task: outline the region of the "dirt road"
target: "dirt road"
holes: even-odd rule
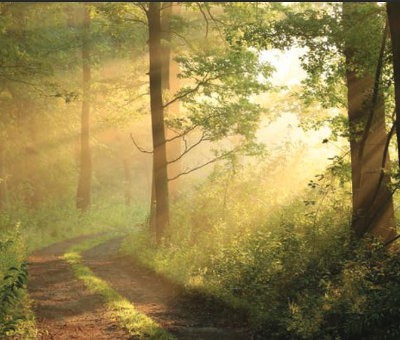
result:
[[[106,281],[112,288],[132,302],[139,311],[146,314],[179,339],[230,340],[244,340],[252,338],[240,317],[221,304],[206,298],[186,294],[183,289],[151,271],[141,266],[129,257],[119,255],[118,250],[122,238],[116,238],[82,253],[83,264],[87,266],[100,278]],[[72,270],[62,257],[68,248],[88,238],[80,237],[50,246],[33,254],[29,260],[29,282],[28,287],[31,297],[34,301],[34,310],[41,339],[134,339],[118,323],[104,305],[102,297],[87,290],[81,281],[74,277]]]

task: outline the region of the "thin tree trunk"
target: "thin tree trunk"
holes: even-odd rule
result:
[[[162,47],[162,85],[163,91],[167,91],[172,97],[179,91],[179,80],[177,76],[179,72],[179,64],[174,59],[174,53],[171,47],[171,27],[170,29],[171,16],[179,13],[180,8],[178,2],[174,2],[170,3],[165,3],[162,12],[161,22],[162,38],[163,42]],[[181,139],[176,139],[167,143],[166,147],[168,160],[177,159],[181,153]],[[175,101],[165,109],[165,115],[171,118],[179,117],[180,111],[180,105],[179,101]],[[179,160],[168,165],[168,174],[173,178],[181,172],[181,161]],[[177,196],[179,180],[169,181],[169,190],[170,200]],[[178,134],[171,129],[167,128],[166,131],[167,139],[171,139]]]
[[[398,155],[399,169],[400,167],[400,3],[396,2],[387,2],[387,15],[390,29],[393,58],[394,83],[395,93],[395,101],[396,123],[396,130],[398,149]]]
[[[154,167],[152,167],[152,173],[151,192],[150,212],[150,214],[149,225],[151,233],[155,235],[156,235],[156,195],[155,184],[154,171]]]
[[[91,180],[92,172],[91,155],[89,139],[90,119],[90,82],[91,78],[90,57],[90,45],[89,41],[90,19],[90,13],[88,7],[84,4],[83,11],[82,44],[83,93],[82,103],[81,126],[81,139],[80,162],[79,184],[78,184],[76,205],[81,211],[85,211],[90,206],[91,198]]]
[[[123,163],[125,182],[125,204],[128,206],[130,206],[132,201],[132,189],[131,191],[132,185],[132,178],[128,160],[125,158],[123,159]]]
[[[388,187],[390,176],[385,172],[381,182],[382,163],[387,137],[385,126],[384,104],[381,93],[378,95],[376,104],[373,110],[373,117],[369,131],[364,132],[373,103],[371,95],[374,91],[374,81],[371,74],[357,75],[351,64],[353,55],[352,46],[345,46],[346,66],[346,75],[349,125],[351,137],[350,141],[353,202],[353,218],[352,227],[356,235],[361,238],[367,231],[386,240],[390,239],[394,234],[395,227],[392,195]],[[354,15],[353,6],[358,4],[343,3],[344,28],[346,29],[346,19]],[[389,159],[387,156],[385,167],[387,171]],[[359,152],[362,147],[364,152]]]
[[[149,28],[149,46],[150,68],[149,76],[150,80],[150,100],[152,124],[153,148],[153,163],[156,209],[155,215],[156,229],[156,240],[159,245],[161,238],[169,219],[168,182],[166,152],[165,131],[164,116],[162,98],[162,76],[161,21],[160,2],[150,2],[148,11],[147,12]]]
[[[0,210],[2,210],[6,209],[7,205],[7,180],[6,176],[5,159],[5,148],[4,141],[2,141],[0,145]]]

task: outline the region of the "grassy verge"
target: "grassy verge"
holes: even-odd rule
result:
[[[125,298],[119,294],[113,289],[103,280],[99,278],[86,266],[81,263],[81,253],[102,243],[114,237],[116,234],[108,234],[95,239],[90,239],[72,247],[65,253],[64,258],[71,266],[77,278],[82,280],[90,292],[102,295],[106,303],[107,308],[109,308],[120,324],[124,328],[128,331],[130,335],[138,336],[140,338],[161,339],[173,339],[175,338],[163,329],[153,320],[144,314],[136,310],[135,306]]]
[[[122,203],[110,201],[105,201],[92,206],[92,208],[84,214],[78,214],[72,201],[61,204],[57,202],[49,203],[34,210],[21,207],[17,205],[11,211],[0,211],[0,297],[8,293],[9,279],[5,279],[9,274],[11,268],[19,268],[29,255],[35,250],[73,237],[113,230],[129,230],[131,226],[142,222],[145,217],[145,211],[139,203],[129,207]],[[0,338],[6,337],[26,339],[35,339],[37,332],[35,325],[34,314],[30,308],[31,302],[25,283],[16,290],[12,303],[4,303],[0,301]]]
[[[31,309],[31,300],[26,290],[27,274],[24,260],[26,256],[26,250],[18,223],[4,227],[4,223],[2,223],[2,217],[0,214],[0,224],[2,231],[0,238],[0,334],[0,338],[5,338],[9,337],[21,339],[36,339],[37,329],[36,331],[34,315]]]

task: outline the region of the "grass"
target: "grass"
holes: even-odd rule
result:
[[[2,232],[0,236],[0,290],[6,283],[3,279],[10,267],[18,267],[34,250],[77,236],[86,235],[113,230],[130,230],[131,226],[142,222],[145,217],[145,211],[139,203],[129,207],[122,203],[109,200],[104,200],[92,205],[91,209],[84,214],[79,214],[76,210],[73,201],[60,204],[60,202],[49,202],[33,210],[21,206],[16,204],[13,210],[0,212],[0,228]],[[31,302],[25,286],[18,293],[19,301],[7,308],[5,317],[16,321],[16,331],[9,331],[3,335],[0,326],[0,337],[5,336],[17,337],[23,339],[35,339],[37,332],[33,312],[30,308]]]
[[[107,241],[115,236],[115,234],[108,234],[98,238],[87,240],[77,245],[72,246],[64,255],[64,259],[70,264],[76,277],[83,281],[90,292],[99,294],[104,298],[106,305],[119,322],[122,327],[128,331],[130,335],[136,336],[140,338],[144,338],[166,340],[175,338],[157,324],[154,320],[137,310],[133,304],[109,286],[106,281],[99,278],[86,266],[81,263],[81,253],[87,250]]]

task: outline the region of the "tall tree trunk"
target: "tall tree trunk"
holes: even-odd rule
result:
[[[131,205],[132,197],[132,189],[131,191],[132,185],[132,178],[128,160],[127,158],[123,158],[123,163],[125,182],[125,203],[128,207],[129,206]]]
[[[90,57],[90,43],[89,39],[90,21],[90,13],[87,5],[83,5],[83,15],[82,38],[82,63],[83,85],[82,102],[81,125],[81,139],[80,162],[79,184],[78,184],[76,205],[81,211],[85,211],[90,206],[91,198],[91,182],[92,172],[91,155],[89,139],[90,119],[90,82],[91,78]]]
[[[351,138],[350,143],[353,202],[353,217],[352,228],[357,236],[361,237],[368,232],[387,240],[393,237],[395,228],[394,219],[394,213],[392,195],[388,187],[390,178],[386,171],[382,177],[382,163],[387,137],[385,126],[384,104],[381,93],[377,97],[375,108],[370,107],[374,104],[372,98],[374,91],[374,80],[371,74],[367,73],[362,75],[356,74],[354,68],[353,47],[348,45],[345,47],[346,67],[346,76],[349,126]],[[343,3],[343,10],[344,30],[350,23],[345,21],[357,14],[353,10],[357,4]],[[369,131],[365,131],[366,125],[372,109],[373,117]],[[385,170],[387,169],[389,157],[386,157]]]
[[[162,235],[169,220],[168,182],[165,133],[164,115],[162,97],[162,76],[161,19],[160,2],[150,2],[147,13],[149,28],[149,46],[150,68],[149,76],[150,80],[150,100],[152,124],[153,148],[153,165],[155,192],[155,198],[156,206],[155,210],[156,238],[157,243],[160,243]]]
[[[7,205],[7,183],[5,163],[5,146],[4,141],[1,141],[0,148],[0,211],[6,209]]]
[[[155,236],[156,234],[156,197],[155,182],[154,169],[154,165],[152,168],[152,173],[151,192],[150,211],[150,215],[149,224],[150,230]]]
[[[396,123],[396,131],[398,148],[398,155],[399,169],[400,167],[400,2],[387,2],[387,15],[389,24],[393,57],[394,82],[395,94],[395,101]]]
[[[179,90],[179,80],[177,76],[179,72],[179,64],[174,59],[175,54],[171,46],[172,37],[170,24],[172,15],[178,15],[180,8],[178,2],[173,2],[169,3],[164,3],[161,20],[162,40],[162,83],[163,91],[167,91],[172,98]],[[176,139],[166,144],[167,156],[167,160],[170,161],[178,158],[181,153],[181,139]],[[180,111],[180,105],[179,101],[175,101],[165,109],[165,116],[172,118],[179,117]],[[179,160],[168,165],[168,174],[173,178],[181,172],[181,161]],[[179,180],[169,181],[169,189],[170,199],[173,199],[177,195]],[[168,127],[166,130],[167,139],[171,139],[178,134]]]

